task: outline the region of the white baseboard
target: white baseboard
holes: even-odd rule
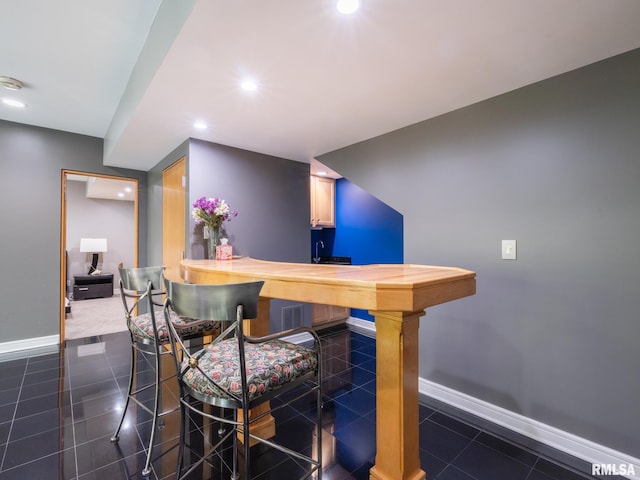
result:
[[[349,325],[350,329],[367,336],[375,337],[375,326],[373,322],[368,321],[353,317],[349,317],[346,321],[347,325]],[[313,339],[310,334],[302,333],[300,334],[293,335],[283,338],[292,343],[300,344],[314,340]]]
[[[631,475],[625,478],[640,480],[640,459],[631,456],[519,414],[420,377],[419,382],[419,393],[476,416],[553,448],[591,464],[628,465],[634,465],[635,475]],[[351,317],[346,322],[353,330],[368,336],[375,336],[375,326],[374,322]]]
[[[640,479],[640,459],[631,456],[519,414],[425,379],[419,377],[419,389],[420,393],[477,416],[515,432],[592,464],[597,464],[634,465],[637,473],[627,478]]]
[[[31,338],[20,340],[0,343],[0,354],[11,353],[19,351],[37,348],[54,346],[59,344],[59,335],[55,335]]]
[[[353,330],[364,335],[371,337],[375,337],[376,331],[374,322],[365,320],[359,318],[353,317],[349,317],[346,322],[349,327]]]
[[[296,334],[288,336],[282,338],[282,340],[292,343],[297,344],[303,344],[307,342],[313,342],[313,338],[310,334],[306,333],[298,333],[300,334]]]

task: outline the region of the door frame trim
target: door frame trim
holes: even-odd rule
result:
[[[67,210],[66,193],[67,175],[78,175],[90,177],[96,177],[133,182],[136,186],[136,192],[134,200],[134,267],[138,267],[139,255],[139,179],[129,177],[96,173],[66,169],[61,169],[61,204],[60,227],[60,271],[59,294],[59,322],[60,328],[59,343],[63,344],[65,340],[65,307],[66,289],[67,265],[65,252],[66,248]]]

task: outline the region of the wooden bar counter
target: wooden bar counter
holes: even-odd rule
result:
[[[268,334],[269,317],[268,299],[274,298],[313,303],[322,303],[368,310],[375,318],[376,332],[377,404],[376,415],[377,449],[375,463],[370,472],[371,480],[417,480],[425,478],[425,473],[420,467],[418,433],[418,325],[425,308],[475,294],[475,272],[457,268],[403,264],[362,266],[292,263],[264,261],[245,257],[228,261],[202,260],[182,260],[181,265],[181,276],[190,283],[228,283],[264,280],[257,324],[252,329],[253,334]]]

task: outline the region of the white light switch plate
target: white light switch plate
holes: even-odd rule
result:
[[[502,259],[507,259],[516,260],[516,240],[502,240]]]

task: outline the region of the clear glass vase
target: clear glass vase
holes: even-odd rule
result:
[[[216,248],[219,244],[220,236],[220,228],[216,227],[206,226],[209,234],[209,238],[207,244],[207,258],[215,261],[216,255]]]

